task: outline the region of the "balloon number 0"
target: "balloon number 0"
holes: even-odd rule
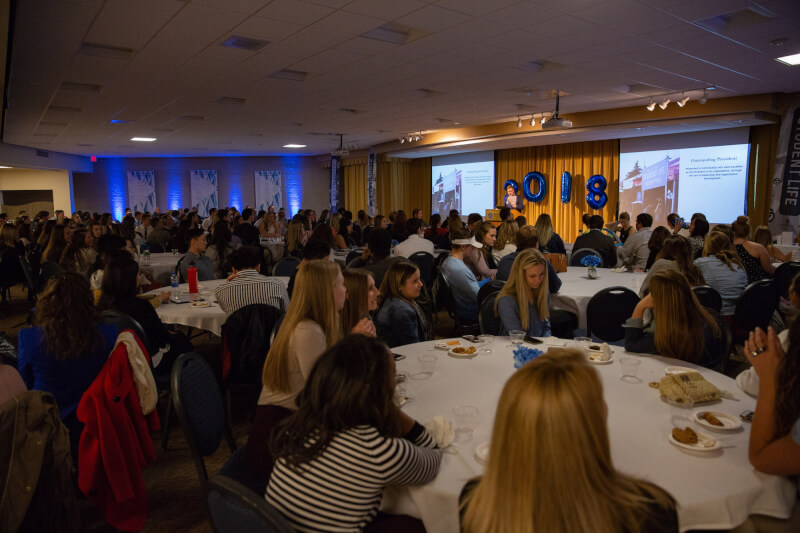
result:
[[[586,188],[588,192],[586,199],[589,206],[594,209],[602,209],[606,204],[608,200],[608,197],[606,193],[607,181],[602,175],[592,175],[587,182]]]
[[[523,178],[523,193],[525,198],[529,201],[536,203],[541,202],[544,198],[546,194],[546,182],[544,176],[538,172],[530,172]],[[538,185],[538,191],[534,194],[531,189],[533,181],[536,181]]]

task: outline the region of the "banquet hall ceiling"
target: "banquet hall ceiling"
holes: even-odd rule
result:
[[[800,91],[800,68],[779,63],[773,58],[800,52],[800,2],[796,0],[536,0],[27,0],[17,1],[3,142],[83,155],[260,155],[298,153],[281,147],[288,143],[306,144],[303,154],[325,153],[339,145],[335,133],[344,133],[344,147],[364,147],[393,140],[406,133],[509,121],[554,109],[553,90],[562,90],[561,114],[642,105],[667,95],[675,102],[682,92],[696,100],[709,87],[708,98]],[[130,142],[133,136],[157,137],[153,143]],[[780,47],[770,42],[786,39]]]

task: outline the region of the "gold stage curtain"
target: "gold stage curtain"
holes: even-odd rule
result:
[[[378,155],[376,183],[377,214],[388,216],[391,211],[404,210],[410,218],[413,208],[422,208],[424,220],[429,220],[431,196],[431,158],[412,159],[384,158]],[[367,158],[355,158],[343,161],[344,181],[344,205],[355,214],[359,209],[367,209]]]
[[[502,186],[509,178],[517,181],[522,195],[523,178],[527,173],[535,171],[544,175],[546,183],[546,196],[540,203],[525,201],[524,215],[532,226],[540,214],[547,213],[551,216],[555,230],[565,242],[573,242],[583,226],[581,218],[584,213],[601,215],[606,223],[616,218],[618,198],[619,140],[608,140],[499,150],[495,152],[495,169],[497,196],[497,206],[502,203],[505,193]],[[596,174],[604,176],[608,184],[606,190],[608,201],[603,209],[597,211],[590,208],[586,200],[587,191],[586,187],[587,179]],[[561,175],[564,170],[572,175],[571,200],[566,204],[561,203]]]
[[[775,171],[775,165],[780,125],[774,124],[750,127],[750,147],[748,177],[747,210],[753,232],[758,225],[767,225],[769,222],[772,182]]]

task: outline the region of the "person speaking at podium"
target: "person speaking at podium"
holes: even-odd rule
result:
[[[506,188],[506,194],[504,198],[504,206],[514,210],[521,211],[523,208],[523,200],[522,196],[518,195],[516,189],[513,184],[508,184]]]

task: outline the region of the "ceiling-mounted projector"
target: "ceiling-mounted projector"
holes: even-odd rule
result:
[[[563,129],[572,127],[572,121],[561,117],[559,115],[560,92],[558,90],[557,95],[556,109],[554,115],[549,119],[542,124],[542,130],[553,129]]]

